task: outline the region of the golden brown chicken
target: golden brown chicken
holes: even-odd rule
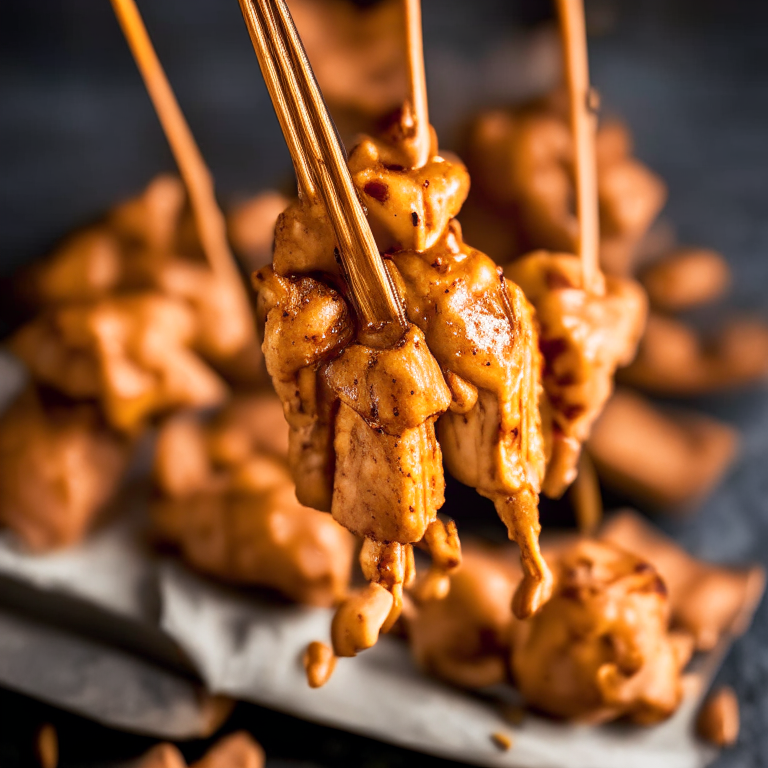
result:
[[[361,555],[362,568],[373,582],[384,584],[396,595],[391,618],[399,611],[399,593],[412,574],[410,545],[424,539],[444,573],[459,561],[456,536],[436,520],[443,487],[440,447],[434,437],[434,422],[441,414],[441,439],[447,446],[446,461],[455,474],[494,500],[512,536],[520,543],[527,574],[515,604],[520,615],[529,615],[547,598],[548,572],[538,550],[537,496],[545,463],[538,410],[538,349],[531,311],[520,290],[505,281],[489,258],[463,245],[459,226],[452,221],[467,193],[468,179],[463,165],[437,154],[434,137],[428,163],[416,168],[408,112],[405,108],[380,139],[364,138],[350,154],[352,178],[366,204],[379,250],[387,253],[412,325],[396,348],[380,350],[358,342],[347,346],[340,331],[330,334],[334,306],[344,290],[334,252],[334,237],[321,204],[305,199],[295,202],[278,220],[273,271],[264,269],[255,277],[265,323],[265,357],[288,416],[302,414],[292,432],[315,459],[309,463],[291,455],[300,499],[318,508],[329,508],[340,522],[369,540]],[[297,316],[310,313],[311,293],[328,297],[325,325],[301,320],[294,330]],[[333,466],[333,481],[321,492],[305,493],[303,485],[324,488],[320,478],[330,479]],[[439,592],[446,579],[435,572],[432,587]],[[394,563],[383,576],[380,562]],[[442,552],[434,543],[451,539]],[[314,281],[318,274],[324,275],[324,285]]]
[[[130,457],[132,441],[108,428],[97,408],[90,404],[44,402],[37,390],[29,389],[11,404],[0,419],[0,522],[14,530],[29,549],[39,552],[73,544],[80,541],[93,524],[97,515],[116,493]]]
[[[520,568],[511,557],[511,553],[474,545],[463,548],[461,565],[450,577],[450,590],[445,598],[421,602],[407,622],[408,638],[412,653],[418,665],[427,673],[462,687],[479,688],[506,681],[509,676],[509,665],[514,617],[511,610],[512,597],[521,577]]]
[[[104,221],[70,237],[50,256],[31,270],[24,280],[23,291],[36,307],[59,306],[144,291],[157,291],[188,306],[193,320],[192,347],[234,383],[257,384],[262,381],[261,356],[250,311],[238,299],[239,286],[213,270],[203,255],[191,216],[185,211],[186,195],[181,181],[174,177],[162,175],[154,179],[140,195],[116,207]]]
[[[443,479],[440,449],[434,434],[434,421],[449,405],[450,393],[420,331],[412,326],[396,345],[379,349],[351,340],[354,329],[347,303],[335,289],[310,277],[283,278],[267,267],[255,276],[261,316],[264,320],[264,350],[266,362],[290,425],[289,461],[300,501],[317,509],[330,511],[338,522],[369,541],[361,555],[363,567],[371,581],[384,583],[394,596],[392,624],[400,610],[403,585],[409,581],[410,545],[421,540],[443,502]]]
[[[263,325],[263,348],[266,364],[276,392],[282,401],[285,417],[290,427],[289,440],[289,463],[296,486],[297,497],[304,504],[323,511],[331,511],[334,466],[332,413],[334,398],[323,386],[321,365],[337,354],[351,340],[354,328],[347,303],[339,293],[324,283],[311,277],[281,277],[269,266],[254,275],[254,286],[258,294],[258,316]]]
[[[698,650],[711,651],[725,634],[736,636],[745,631],[763,594],[765,585],[765,572],[762,567],[734,568],[712,564],[692,557],[633,512],[622,512],[609,521],[601,533],[602,539],[616,546],[626,548],[654,564],[668,588],[674,626],[692,635]]]
[[[576,476],[581,447],[613,391],[616,368],[631,362],[644,327],[647,301],[642,289],[635,281],[606,275],[603,294],[584,291],[581,263],[576,256],[537,251],[507,266],[506,274],[520,286],[535,308],[540,330],[540,345],[544,363],[542,381],[545,393],[545,417],[551,426],[550,456],[543,488],[548,496],[559,497]]]
[[[95,400],[99,402],[111,426],[127,432],[135,432],[152,416],[180,407],[209,407],[220,403],[227,393],[224,383],[191,349],[195,331],[195,320],[188,306],[157,293],[140,293],[51,309],[20,330],[12,340],[11,348],[28,366],[34,378],[72,398]]]
[[[631,512],[621,512],[604,527],[598,541],[568,537],[548,542],[543,552],[556,577],[555,595],[536,617],[523,622],[515,620],[508,601],[522,575],[507,550],[471,545],[464,548],[462,565],[450,576],[451,588],[444,600],[420,600],[408,614],[407,633],[413,656],[424,671],[458,686],[474,688],[507,681],[517,683],[530,705],[557,717],[594,722],[626,716],[638,722],[653,722],[670,714],[679,701],[680,673],[693,649],[710,651],[725,634],[737,635],[746,629],[763,593],[766,578],[762,568],[737,569],[717,566],[692,557]]]
[[[429,158],[423,166],[413,167],[413,138],[403,124],[408,114],[400,112],[393,120],[387,132],[377,138],[363,137],[350,154],[349,166],[353,181],[367,209],[369,222],[380,251],[386,253],[407,250],[423,251],[429,249],[444,237],[450,221],[458,214],[469,192],[469,177],[465,167],[457,158],[445,153],[438,153],[435,136],[432,132],[432,145]]]
[[[425,252],[401,250],[391,256],[401,278],[409,319],[424,329],[427,343],[441,366],[452,393],[451,408],[439,421],[439,435],[447,467],[455,477],[492,500],[511,537],[520,547],[525,577],[515,599],[515,612],[521,618],[531,614],[546,600],[550,586],[548,570],[538,549],[538,495],[545,467],[544,448],[539,411],[539,347],[531,309],[519,288],[505,279],[490,258],[463,243],[459,226],[453,221],[441,242]]]
[[[474,186],[467,213],[466,226],[469,239],[475,239],[502,262],[538,248],[567,252],[575,252],[578,238],[578,222],[572,203],[574,196],[573,143],[562,93],[557,92],[543,100],[517,109],[489,111],[477,118],[471,129],[466,150]],[[600,225],[600,257],[603,268],[611,274],[626,274],[631,271],[634,250],[665,202],[666,190],[664,183],[646,167],[632,157],[631,135],[623,125],[609,121],[599,127],[596,139]],[[487,232],[498,233],[490,242]]]
[[[682,696],[681,673],[692,652],[691,636],[669,633],[669,603],[666,587],[654,567],[647,562],[612,545],[583,540],[562,554],[555,568],[556,587],[552,598],[534,618],[516,625],[513,642],[512,663],[515,680],[527,704],[555,717],[600,723],[623,715],[636,723],[649,724],[665,719],[677,708]]]
[[[155,461],[155,473],[160,494],[153,504],[153,517],[157,533],[165,541],[177,545],[191,566],[229,582],[270,587],[294,601],[312,605],[332,606],[346,596],[354,550],[354,538],[329,516],[298,504],[283,453],[279,454],[285,428],[274,424],[274,419],[244,421],[241,416],[249,410],[263,415],[276,399],[242,397],[205,426],[195,417],[180,416],[169,419],[160,431]],[[276,427],[278,440],[267,432]]]

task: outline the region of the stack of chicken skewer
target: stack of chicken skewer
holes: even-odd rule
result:
[[[576,2],[563,3],[575,133],[579,147],[579,212],[583,224],[579,256],[535,254],[515,266],[520,286],[505,277],[488,257],[465,244],[455,218],[468,191],[466,170],[456,159],[439,155],[428,121],[418,4],[409,1],[404,8],[410,79],[410,96],[381,136],[361,139],[345,163],[285,4],[265,1],[241,3],[298,174],[300,197],[277,221],[274,264],[254,276],[264,328],[266,362],[291,426],[291,461],[300,501],[331,512],[340,523],[365,539],[360,561],[370,586],[340,606],[333,627],[334,653],[348,656],[374,643],[379,631],[391,628],[401,611],[403,588],[416,583],[415,595],[446,591],[446,575],[460,563],[455,527],[437,518],[444,487],[441,459],[457,478],[492,499],[512,538],[521,546],[524,575],[513,602],[520,619],[534,614],[548,599],[552,580],[538,547],[538,495],[542,487],[557,496],[574,480],[581,445],[610,392],[615,366],[630,361],[644,320],[643,292],[629,280],[605,279],[597,268],[594,122],[587,110],[588,83],[584,34]],[[412,545],[421,543],[432,552],[433,565],[425,580],[414,580]],[[368,306],[378,297],[387,298],[377,315]]]

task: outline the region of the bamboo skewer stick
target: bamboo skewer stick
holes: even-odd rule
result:
[[[317,191],[302,143],[299,130],[285,93],[289,93],[288,87],[283,87],[274,56],[270,54],[270,45],[264,24],[259,22],[254,3],[240,3],[240,4],[257,58],[294,166],[300,195],[304,194],[311,199],[317,199]]]
[[[570,99],[570,121],[574,144],[577,210],[579,225],[579,244],[578,253],[582,265],[584,289],[597,294],[603,293],[602,277],[599,264],[599,220],[595,140],[597,119],[593,107],[594,95],[590,87],[589,78],[587,44],[583,0],[557,0],[564,54],[567,85]]]
[[[574,482],[569,490],[570,501],[574,509],[578,531],[582,536],[594,536],[602,521],[603,515],[603,506],[599,481],[594,464],[587,452],[583,449],[579,461],[578,473]]]
[[[111,0],[114,10],[144,81],[188,192],[203,250],[214,273],[231,284],[234,289],[235,300],[240,306],[232,309],[251,317],[249,301],[227,239],[225,220],[216,200],[212,178],[178,103],[153,46],[134,0]]]
[[[404,0],[404,7],[409,89],[409,99],[415,134],[415,146],[414,167],[423,167],[429,159],[431,141],[424,60],[421,9],[421,0]]]
[[[283,0],[240,0],[241,8],[260,62],[265,61],[278,73],[278,83],[264,76],[276,111],[287,105],[297,138],[286,139],[290,151],[302,153],[327,211],[337,239],[340,261],[365,334],[379,336],[379,341],[388,344],[394,342],[406,327],[403,310],[380,255],[347,167],[345,154],[334,125],[329,115],[289,12]],[[290,131],[291,122],[281,121]]]
[[[406,326],[403,310],[380,255],[346,163],[346,153],[328,111],[289,11],[284,0],[258,0],[266,12],[271,11],[273,20],[277,23],[275,45],[280,48],[280,57],[295,78],[303,104],[302,114],[305,137],[313,136],[312,145],[320,150],[313,155],[317,181],[338,241],[341,259],[349,285],[367,332],[392,328],[399,337]],[[351,256],[347,259],[343,258],[345,253]]]

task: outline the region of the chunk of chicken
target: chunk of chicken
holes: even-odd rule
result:
[[[402,608],[402,589],[412,578],[412,554],[410,545],[423,539],[444,500],[444,482],[441,451],[435,435],[435,421],[450,405],[450,393],[419,329],[412,325],[394,347],[379,349],[356,342],[345,348],[337,359],[328,364],[324,374],[329,388],[340,401],[334,421],[335,474],[333,486],[332,515],[345,527],[377,545],[373,550],[364,548],[360,561],[369,580],[385,584],[394,597],[391,614],[384,628],[392,627]],[[395,576],[388,565],[394,558],[399,562]]]
[[[333,492],[334,461],[332,420],[334,407],[334,395],[328,391],[318,371],[325,361],[337,355],[351,339],[354,331],[348,305],[339,293],[324,283],[310,277],[281,277],[269,266],[254,275],[254,286],[258,293],[258,313],[264,324],[264,352],[266,364],[290,427],[289,442],[289,463],[296,486],[297,496],[302,503],[319,510],[330,511]]]
[[[649,724],[663,720],[675,711],[682,697],[681,672],[692,652],[690,637],[669,633],[669,603],[665,585],[652,565],[612,545],[583,540],[562,554],[555,568],[556,587],[552,598],[534,618],[515,625],[512,659],[515,681],[528,704],[555,717],[591,722],[601,722],[624,715],[634,722]]]
[[[507,243],[492,253],[503,262],[534,249],[543,248],[570,253],[577,248],[578,222],[573,206],[574,192],[573,145],[565,102],[557,92],[541,101],[511,110],[496,109],[480,115],[471,127],[467,151],[474,189],[468,205],[467,230],[469,238],[484,246],[485,229],[498,229],[505,233]],[[603,268],[612,274],[627,274],[631,269],[634,251],[665,202],[667,191],[662,180],[632,156],[631,136],[623,124],[607,121],[598,128],[596,139],[598,192],[600,211],[600,255]],[[472,215],[474,209],[485,209],[484,218]],[[483,220],[483,227],[470,226]]]
[[[450,221],[459,211],[469,191],[469,177],[463,164],[456,157],[439,155],[435,145],[428,163],[422,167],[414,168],[402,141],[379,139],[364,136],[352,151],[348,162],[354,184],[367,210],[370,225],[380,251],[387,252],[403,249],[423,250],[432,247],[443,235]],[[306,200],[296,200],[290,204],[278,219],[275,235],[274,271],[281,275],[302,274],[322,272],[339,285],[340,273],[335,254],[335,238],[322,203]]]
[[[0,419],[0,522],[14,530],[30,550],[40,552],[77,543],[92,526],[98,513],[117,491],[130,457],[131,441],[108,428],[97,408],[89,404],[64,404],[44,403],[35,389],[29,389],[11,404]]]
[[[228,582],[271,587],[292,600],[311,605],[330,606],[342,600],[348,589],[355,539],[328,515],[300,505],[297,500],[284,457],[263,453],[254,430],[237,429],[232,421],[244,408],[242,403],[227,408],[208,425],[186,416],[171,418],[160,431],[155,461],[155,473],[161,496],[153,502],[153,518],[157,534],[165,541],[175,544],[193,567]]]
[[[321,202],[308,199],[300,199],[292,202],[278,218],[275,230],[275,243],[272,266],[276,274],[285,277],[314,273],[323,273],[331,277],[332,282],[338,281],[340,274],[340,268],[336,260],[336,241],[325,209]]]
[[[335,518],[354,533],[379,541],[413,543],[421,540],[443,502],[444,485],[440,447],[435,436],[434,422],[450,405],[450,392],[420,330],[412,325],[398,344],[391,348],[379,349],[356,343],[345,348],[337,359],[327,365],[324,374],[329,387],[341,402],[335,420],[334,448],[336,459],[332,511]]]
[[[735,568],[713,564],[694,558],[660,532],[655,530],[638,515],[631,512],[623,512],[611,519],[600,534],[602,539],[616,546],[625,548],[653,563],[663,578],[668,590],[674,626],[692,635],[698,650],[711,651],[725,634],[740,635],[748,626],[764,592],[766,575],[763,567]]]
[[[427,163],[423,167],[414,168],[402,141],[396,143],[364,137],[350,153],[349,166],[353,181],[367,209],[369,222],[381,252],[407,249],[421,251],[431,248],[444,234],[451,219],[457,215],[469,192],[469,177],[465,168],[458,158],[439,154],[435,145]]]
[[[532,614],[546,600],[550,584],[549,572],[538,548],[538,493],[545,466],[543,440],[538,408],[540,357],[531,309],[521,291],[505,279],[491,259],[462,243],[459,226],[453,223],[447,236],[435,247],[423,253],[402,250],[391,257],[402,280],[409,319],[424,329],[427,342],[453,389],[451,409],[440,420],[439,433],[447,467],[455,477],[494,501],[499,515],[521,550],[525,576],[515,600],[515,611],[521,617]]]
[[[576,256],[537,251],[507,266],[506,274],[520,286],[535,307],[540,328],[540,345],[544,361],[542,380],[552,429],[551,452],[543,489],[548,496],[559,497],[575,478],[582,444],[589,436],[590,430],[612,393],[616,368],[629,363],[634,355],[645,324],[647,301],[642,288],[630,279],[606,276],[604,295],[589,293],[583,289],[581,265]]]
[[[191,216],[184,215],[185,191],[180,179],[162,174],[154,179],[140,195],[118,206],[102,221],[70,237],[47,258],[28,271],[21,286],[22,292],[36,308],[76,303],[141,291],[156,291],[187,304],[192,312],[194,321],[193,348],[230,380],[254,386],[263,381],[261,354],[250,309],[243,301],[236,275],[218,275],[205,260]]]
[[[150,417],[180,407],[209,407],[220,403],[227,392],[224,383],[191,349],[194,332],[194,317],[185,305],[158,294],[149,292],[55,309],[44,314],[18,332],[12,341],[12,348],[29,367],[35,378],[71,397],[98,399],[110,424],[115,428],[129,432],[137,430]]]

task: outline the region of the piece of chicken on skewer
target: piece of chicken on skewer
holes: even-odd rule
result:
[[[515,597],[514,611],[521,619],[533,613],[547,600],[550,586],[549,572],[539,550],[538,494],[545,467],[544,443],[539,413],[540,359],[532,310],[520,289],[502,276],[491,259],[463,243],[459,226],[454,221],[440,242],[426,252],[402,251],[391,256],[401,277],[410,319],[424,329],[431,350],[441,365],[452,392],[451,408],[439,421],[439,436],[447,467],[455,477],[492,500],[511,537],[519,544],[525,576]]]
[[[441,367],[452,396],[451,409],[441,417],[438,428],[447,468],[459,479],[494,501],[499,515],[521,548],[525,577],[515,598],[515,612],[522,617],[532,614],[548,598],[550,575],[538,549],[538,494],[545,466],[544,446],[539,415],[539,361],[538,342],[531,309],[519,288],[505,279],[491,259],[463,243],[459,225],[454,219],[468,193],[469,181],[465,167],[455,158],[441,156],[428,120],[424,82],[418,2],[405,2],[412,94],[381,137],[364,137],[351,154],[349,163],[357,189],[367,206],[378,245],[396,269],[391,270],[403,296],[408,319],[423,331],[429,348]]]
[[[540,331],[540,345],[544,361],[542,381],[546,395],[543,408],[551,430],[550,455],[542,491],[552,498],[559,497],[576,476],[581,448],[613,391],[615,369],[632,361],[644,327],[647,302],[642,288],[633,280],[606,276],[604,294],[585,291],[581,266],[577,256],[539,251],[507,266],[505,273],[520,286],[535,307]]]
[[[278,222],[274,264],[254,275],[263,327],[265,358],[291,427],[290,459],[301,502],[329,511],[346,527],[365,538],[360,561],[370,586],[341,604],[331,627],[335,654],[350,656],[374,643],[380,631],[391,626],[400,612],[403,587],[414,577],[412,544],[423,540],[445,559],[459,559],[455,529],[444,535],[435,515],[443,500],[442,460],[434,429],[435,420],[450,405],[450,393],[420,330],[406,322],[354,189],[342,153],[284,3],[271,0],[242,0],[242,9],[298,174],[301,199]],[[309,679],[315,684],[323,683],[312,666],[310,653]]]
[[[595,150],[595,120],[589,109],[590,92],[582,0],[559,0],[571,110],[571,123],[576,151],[576,180],[579,227],[579,256],[539,251],[509,265],[505,273],[519,284],[536,309],[541,335],[540,345],[544,360],[543,384],[546,395],[543,412],[551,434],[551,449],[543,490],[548,496],[559,497],[576,477],[581,446],[611,393],[616,368],[631,362],[644,326],[647,301],[642,288],[630,279],[602,276],[598,264],[599,226]]]
[[[451,218],[458,213],[468,191],[468,177],[461,162],[439,155],[426,113],[422,77],[414,75],[411,100],[393,118],[384,136],[363,138],[349,156],[353,182],[366,205],[379,250],[388,253],[410,320],[424,332],[427,344],[441,366],[453,396],[452,412],[442,417],[441,436],[448,468],[459,478],[494,500],[511,536],[521,544],[527,575],[515,605],[520,615],[529,615],[547,598],[548,573],[538,551],[537,497],[544,467],[543,446],[538,409],[539,351],[529,305],[518,289],[502,277],[490,258],[462,244],[459,227]],[[320,208],[301,200],[286,211],[277,228],[275,270],[320,271],[338,280],[336,263],[331,259],[332,234]],[[423,69],[419,40],[410,46],[412,73]],[[414,26],[413,3],[408,3],[409,38]]]

